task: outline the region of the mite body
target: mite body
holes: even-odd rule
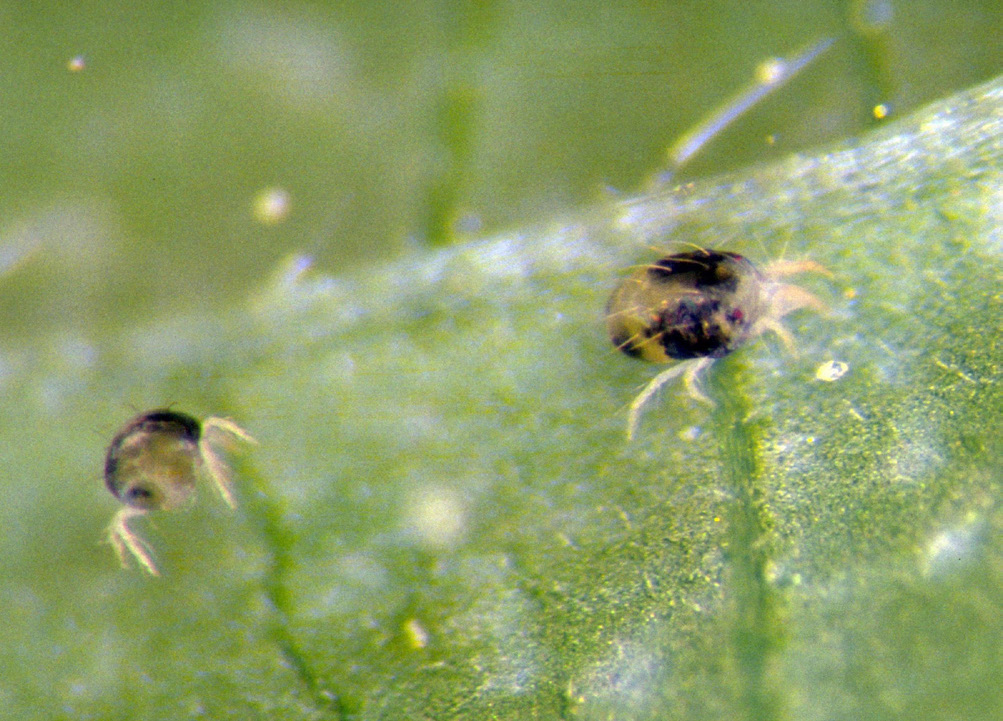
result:
[[[728,354],[767,329],[777,333],[789,347],[794,343],[779,321],[790,312],[805,307],[823,311],[824,304],[801,287],[779,282],[778,278],[791,274],[811,271],[829,274],[824,268],[810,261],[780,261],[770,264],[760,271],[745,257],[733,252],[704,249],[670,255],[639,269],[623,280],[610,297],[606,308],[609,337],[615,346],[628,355],[654,363],[681,362],[657,375],[631,404],[628,420],[628,438],[633,438],[641,408],[662,385],[682,374],[691,398],[710,403],[696,384],[697,375],[716,359]]]
[[[659,363],[705,357],[716,358],[731,352],[747,338],[757,320],[763,316],[766,302],[761,291],[763,279],[758,270],[745,258],[735,253],[707,250],[667,256],[637,271],[621,283],[607,303],[607,325],[613,344],[628,355]]]
[[[235,507],[231,485],[230,470],[220,453],[221,447],[229,446],[236,440],[253,443],[254,439],[228,419],[211,417],[202,422],[187,414],[165,409],[159,409],[144,413],[129,421],[113,439],[107,450],[104,475],[107,488],[123,505],[110,524],[106,534],[124,567],[130,554],[152,575],[159,575],[147,544],[130,529],[128,522],[131,518],[153,511],[172,510],[181,507],[193,497],[198,477],[203,477],[212,482],[230,508]]]

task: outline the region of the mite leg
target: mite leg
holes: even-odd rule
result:
[[[202,423],[202,438],[199,443],[201,457],[206,467],[208,477],[217,488],[224,501],[232,508],[236,507],[232,486],[232,475],[228,465],[217,449],[217,446],[232,447],[233,441],[237,440],[251,444],[256,444],[255,439],[229,419],[210,417]]]
[[[140,563],[145,570],[154,576],[158,577],[159,573],[152,559],[152,553],[147,543],[144,541],[129,528],[128,523],[130,518],[145,514],[143,510],[127,506],[120,509],[113,519],[107,530],[107,538],[113,547],[123,567],[128,567],[128,557],[127,552]]]
[[[627,434],[628,441],[632,441],[639,423],[641,409],[663,385],[682,375],[689,395],[695,400],[713,405],[712,401],[699,389],[696,379],[698,374],[713,362],[713,358],[706,357],[681,362],[656,375],[631,404],[628,415]]]

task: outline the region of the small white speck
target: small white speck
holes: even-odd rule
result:
[[[255,220],[264,225],[274,225],[280,223],[288,216],[290,209],[290,195],[286,190],[276,187],[262,189],[256,196],[253,203],[253,213]]]
[[[821,364],[815,371],[815,379],[826,382],[833,382],[844,376],[849,369],[848,363],[832,360]]]
[[[430,546],[443,547],[452,545],[460,541],[466,529],[467,521],[463,502],[455,492],[441,488],[427,488],[412,498],[410,513],[412,526],[424,543]]]
[[[412,618],[404,623],[403,630],[410,646],[415,649],[421,649],[426,647],[428,643],[429,637],[428,633],[416,618]]]
[[[761,63],[756,69],[756,79],[760,84],[768,86],[776,84],[787,75],[787,66],[783,59],[779,58],[769,58]]]
[[[968,513],[961,523],[954,527],[942,530],[932,536],[927,542],[922,550],[920,567],[924,575],[932,575],[945,572],[960,565],[969,560],[977,549],[980,533],[980,525],[978,517],[973,513]]]
[[[678,437],[682,440],[691,442],[697,440],[702,435],[703,431],[702,427],[698,425],[693,425],[685,428],[679,432]]]

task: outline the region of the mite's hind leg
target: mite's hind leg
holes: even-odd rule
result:
[[[129,527],[128,522],[131,518],[145,514],[144,510],[126,506],[119,510],[114,517],[106,532],[107,539],[111,544],[115,551],[123,568],[127,568],[129,554],[137,561],[152,575],[157,576],[159,573],[152,559],[152,551],[146,542],[142,539]]]
[[[695,400],[712,405],[714,404],[699,388],[697,381],[698,374],[713,362],[713,358],[706,357],[681,362],[660,373],[652,379],[644,389],[632,402],[628,414],[627,439],[632,441],[639,423],[641,409],[658,391],[662,386],[682,375],[688,393]]]

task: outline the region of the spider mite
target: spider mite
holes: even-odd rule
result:
[[[810,261],[776,261],[759,270],[745,257],[733,252],[704,249],[666,256],[626,277],[614,291],[607,304],[607,329],[612,343],[627,355],[655,363],[680,362],[657,375],[633,401],[628,414],[628,439],[633,439],[642,407],[666,383],[681,375],[692,398],[710,403],[697,384],[698,375],[714,362],[767,330],[777,333],[788,346],[794,344],[779,320],[799,308],[825,309],[823,303],[805,289],[778,281],[782,276],[809,271],[828,273],[824,268]]]
[[[231,484],[231,470],[219,452],[237,440],[254,444],[254,439],[230,420],[212,417],[201,422],[187,414],[167,409],[155,409],[133,418],[116,434],[107,450],[104,475],[107,488],[123,505],[107,528],[107,536],[124,568],[130,555],[151,575],[159,575],[148,545],[130,529],[128,520],[152,511],[169,511],[180,507],[192,498],[198,477],[211,481],[230,508],[235,507]]]

